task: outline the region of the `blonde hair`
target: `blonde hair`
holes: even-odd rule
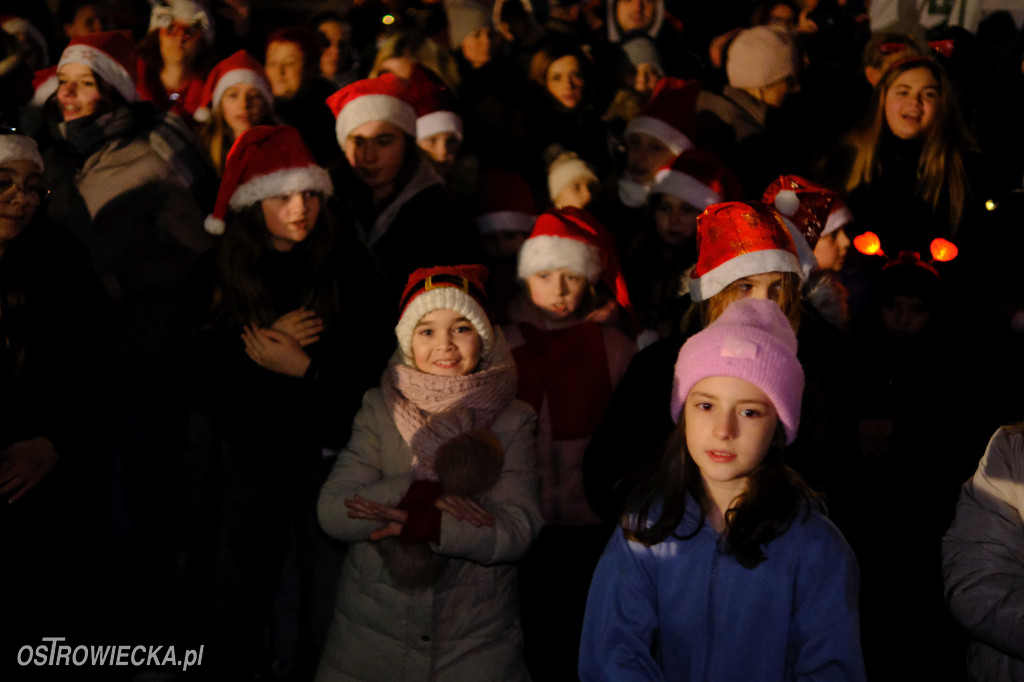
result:
[[[963,216],[969,190],[962,153],[973,149],[975,145],[962,119],[951,84],[939,64],[928,58],[916,57],[899,61],[888,69],[874,90],[867,116],[859,127],[849,134],[846,140],[856,151],[845,185],[847,193],[862,184],[872,183],[881,173],[880,149],[883,130],[887,129],[885,102],[889,90],[902,74],[918,68],[928,69],[939,84],[939,100],[936,106],[935,120],[926,135],[917,168],[917,195],[935,211],[939,211],[944,193],[949,199],[948,227],[951,235],[955,233]]]
[[[458,91],[461,82],[457,62],[450,52],[431,39],[415,31],[400,31],[384,41],[377,53],[372,67],[368,75],[371,79],[382,74],[382,62],[395,57],[408,57],[418,64],[430,70],[441,79],[445,86],[454,92]]]
[[[798,274],[791,272],[783,272],[781,285],[777,302],[793,329],[794,333],[798,331],[800,322],[801,283]],[[739,287],[744,278],[740,278],[726,286],[722,291],[699,303],[702,327],[705,328],[721,316],[729,305],[742,297]]]

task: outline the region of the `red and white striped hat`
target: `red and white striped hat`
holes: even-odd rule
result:
[[[388,121],[415,138],[417,114],[409,98],[407,82],[391,73],[386,73],[374,78],[357,81],[341,89],[329,97],[326,102],[336,117],[336,136],[341,145],[353,130],[366,123],[373,121]]]
[[[77,63],[88,67],[97,76],[113,88],[129,102],[137,100],[135,73],[136,73],[136,57],[134,45],[130,32],[125,30],[92,33],[72,38],[69,44],[64,50],[58,63],[58,72],[66,64]]]
[[[304,191],[312,191],[328,195],[334,191],[328,172],[318,165],[295,128],[283,126],[255,126],[247,130],[236,140],[228,154],[213,213],[205,219],[205,229],[212,234],[223,234],[228,211],[238,211],[266,198]]]

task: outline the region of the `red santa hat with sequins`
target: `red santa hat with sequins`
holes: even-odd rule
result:
[[[644,133],[656,138],[677,155],[693,146],[692,138],[696,129],[696,103],[700,90],[700,82],[695,80],[686,81],[675,77],[664,77],[657,82],[648,102],[628,124],[626,130],[627,136],[633,133]]]
[[[549,210],[539,216],[529,237],[520,249],[518,264],[518,277],[523,280],[538,271],[566,268],[585,276],[591,285],[601,280],[613,294],[620,305],[629,312],[633,311],[626,284],[621,270],[613,236],[600,222],[585,210],[572,207]]]
[[[698,260],[691,273],[690,294],[693,301],[707,300],[733,282],[744,277],[771,272],[793,272],[803,277],[794,241],[781,217],[773,207],[761,202],[728,202],[709,206],[697,219],[697,238]]]
[[[668,194],[678,198],[696,208],[702,210],[713,204],[733,200],[742,196],[742,189],[738,180],[729,168],[717,157],[709,152],[693,148],[683,152],[670,164],[658,170],[650,194]]]
[[[777,178],[765,191],[761,201],[776,208],[794,239],[804,276],[808,276],[817,265],[813,251],[820,239],[834,232],[853,220],[852,215],[839,193],[795,175],[784,175]]]
[[[488,169],[482,176],[479,189],[480,207],[476,222],[477,228],[482,235],[497,232],[514,232],[531,233],[536,219],[536,206],[533,196],[525,179],[520,173],[502,169]]]
[[[213,213],[205,219],[205,229],[212,234],[224,234],[225,218],[229,211],[238,211],[267,198],[305,191],[311,191],[328,195],[334,191],[328,172],[318,165],[295,128],[283,125],[279,126],[255,126],[247,130],[236,140],[228,154]]]
[[[417,115],[416,124],[416,139],[422,140],[437,134],[447,132],[453,133],[459,140],[463,140],[463,120],[455,110],[455,100],[450,91],[437,76],[423,66],[414,65],[408,84],[407,98],[413,105]]]
[[[414,107],[409,99],[409,88],[407,82],[391,73],[385,73],[378,77],[357,81],[341,89],[329,97],[326,102],[336,117],[336,136],[341,145],[353,130],[366,123],[374,121],[385,121],[393,124],[406,133],[415,137],[417,115]]]
[[[211,71],[206,80],[200,106],[194,114],[195,120],[202,123],[209,120],[212,110],[217,107],[226,91],[235,85],[246,84],[256,87],[260,92],[269,109],[273,109],[273,97],[271,87],[267,79],[262,65],[245,50],[240,50],[218,63]]]
[[[125,30],[92,33],[72,38],[64,50],[58,63],[58,72],[65,64],[77,63],[85,66],[130,102],[137,100],[135,75],[137,66],[134,42],[129,31]]]

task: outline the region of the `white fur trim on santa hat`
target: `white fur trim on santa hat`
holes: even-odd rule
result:
[[[211,102],[211,108],[215,108],[219,103],[228,88],[238,84],[243,83],[255,86],[260,92],[266,104],[272,108],[273,104],[273,96],[264,77],[249,69],[234,69],[225,73],[218,81],[213,92]]]
[[[463,128],[461,119],[455,112],[440,110],[419,117],[416,121],[416,134],[417,140],[423,140],[439,133],[450,132],[456,135],[461,142],[463,138]]]
[[[626,135],[634,133],[644,133],[655,137],[668,147],[672,153],[677,155],[693,146],[692,141],[684,134],[670,125],[659,119],[648,116],[637,116],[631,120],[627,127]]]
[[[768,249],[741,254],[729,260],[699,277],[690,278],[690,293],[692,301],[703,301],[720,292],[731,283],[744,277],[771,272],[792,272],[802,276],[802,272],[797,257],[792,252],[782,249]]]
[[[650,191],[650,194],[668,194],[676,197],[696,208],[702,210],[713,204],[722,202],[723,198],[709,187],[698,181],[693,177],[672,169],[663,169],[658,171],[655,184]]]
[[[820,237],[824,237],[834,232],[848,224],[854,220],[854,216],[847,206],[843,205],[834,209],[830,213],[825,226]]]
[[[282,169],[268,174],[255,177],[236,188],[229,201],[231,210],[238,211],[269,197],[287,195],[302,191],[313,191],[328,195],[332,194],[333,186],[327,171],[315,165],[304,167],[295,167]]]
[[[376,94],[369,94],[358,97],[347,103],[338,115],[336,123],[336,133],[339,143],[343,144],[352,131],[365,123],[373,121],[386,121],[392,123],[411,136],[416,136],[416,114],[412,105],[390,95]]]
[[[32,162],[40,174],[44,171],[44,164],[36,143],[31,137],[18,134],[0,135],[0,164],[20,160]]]
[[[518,277],[523,280],[537,272],[565,268],[585,276],[591,284],[595,283],[601,275],[601,250],[595,245],[586,243],[577,239],[558,237],[551,235],[540,235],[526,240],[520,250],[518,264]]]
[[[479,215],[476,220],[478,231],[482,234],[488,234],[498,232],[519,232],[530,233],[536,220],[536,216],[527,213],[516,211],[496,211]]]
[[[582,159],[576,158],[556,165],[550,171],[548,177],[548,188],[551,201],[555,202],[557,196],[570,182],[579,177],[585,177],[592,182],[598,182],[598,178],[588,165]]]
[[[454,286],[446,285],[422,292],[413,298],[403,311],[399,321],[395,328],[395,333],[406,364],[413,367],[412,337],[416,326],[423,317],[432,311],[442,309],[453,310],[464,315],[480,335],[482,344],[481,362],[489,356],[494,340],[495,332],[486,313],[473,296]]]
[[[86,66],[122,95],[127,101],[132,102],[138,99],[135,82],[126,69],[117,61],[101,50],[85,44],[75,44],[67,47],[62,54],[58,67],[58,72],[65,64],[78,63]]]

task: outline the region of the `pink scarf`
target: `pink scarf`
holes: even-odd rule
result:
[[[437,448],[456,435],[472,429],[489,429],[501,411],[515,398],[517,390],[517,374],[514,365],[508,364],[462,376],[451,377],[428,374],[401,364],[391,364],[382,375],[381,388],[395,424],[403,438],[413,450],[412,474],[415,480],[437,480],[435,462]]]

